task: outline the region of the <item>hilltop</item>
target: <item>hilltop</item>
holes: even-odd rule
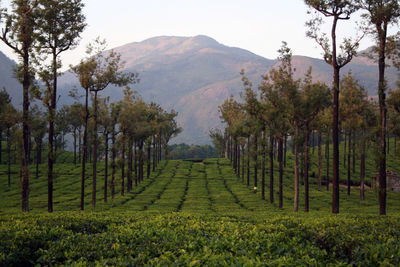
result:
[[[243,49],[226,46],[209,37],[201,35],[200,36],[188,37],[161,36],[148,39],[141,42],[135,42],[114,48],[115,51],[120,53],[125,64],[125,70],[139,73],[140,83],[132,88],[138,91],[146,101],[153,101],[159,103],[166,109],[174,109],[179,112],[178,122],[184,130],[173,142],[180,143],[204,144],[210,142],[208,135],[209,129],[220,126],[218,107],[225,99],[231,95],[238,97],[242,89],[242,85],[239,73],[241,69],[245,69],[247,75],[256,89],[263,75],[272,67],[276,67],[277,60],[267,59]],[[377,75],[377,64],[361,53],[359,57],[353,59],[352,63],[345,67],[341,73],[342,75],[351,70],[354,75],[366,88],[370,96],[376,95]],[[314,79],[330,84],[332,80],[332,68],[321,60],[304,56],[295,56],[293,58],[293,65],[296,69],[295,77],[302,77],[308,68],[312,66]],[[5,69],[0,72],[1,86],[5,86],[17,104],[22,92],[16,80],[12,78],[12,68],[14,63],[0,53],[0,66]],[[73,100],[68,95],[70,89],[74,86],[79,87],[77,80],[72,73],[66,72],[59,80],[60,104],[71,104]],[[123,95],[122,89],[111,87],[102,92],[102,96],[109,96],[113,101],[121,99]],[[387,68],[387,77],[389,88],[396,88],[397,71],[393,68]]]

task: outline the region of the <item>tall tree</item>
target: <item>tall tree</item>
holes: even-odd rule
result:
[[[5,88],[2,88],[4,89],[0,91],[0,116],[3,117],[5,116],[3,115],[7,115],[7,110],[6,108],[7,104],[11,103],[11,99]],[[6,125],[4,125],[4,120],[1,120],[0,118],[0,141],[2,138],[4,130],[8,130],[7,129]],[[2,142],[0,142],[0,165],[2,162]]]
[[[13,141],[12,139],[17,137],[12,133],[16,131],[17,124],[21,119],[21,114],[15,109],[11,103],[8,103],[3,106],[2,107],[3,112],[1,115],[0,121],[1,125],[5,128],[6,132],[7,142],[7,167],[8,183],[8,187],[12,186],[11,185],[11,146]]]
[[[340,97],[340,101],[342,104],[340,110],[340,116],[342,124],[343,129],[348,133],[348,141],[349,145],[347,163],[347,194],[350,195],[351,183],[351,166],[350,162],[351,158],[351,149],[352,141],[354,145],[356,141],[355,137],[360,128],[363,120],[363,112],[366,107],[367,92],[352,75],[350,72],[348,75],[344,76],[341,82],[341,87],[342,89]]]
[[[36,178],[40,177],[39,176],[39,164],[41,163],[42,153],[42,149],[43,139],[45,135],[47,130],[46,123],[46,118],[42,111],[36,106],[32,109],[31,114],[31,123],[30,121],[32,136],[35,142],[36,148]]]
[[[97,118],[98,114],[98,93],[105,89],[108,85],[113,84],[119,86],[124,86],[137,81],[137,75],[133,73],[125,73],[121,71],[123,65],[119,54],[113,51],[105,52],[106,44],[104,40],[96,39],[93,44],[89,45],[87,50],[88,58],[82,60],[78,66],[72,67],[72,70],[79,78],[81,86],[85,89],[86,94],[85,99],[84,146],[83,144],[84,154],[83,160],[85,160],[87,149],[87,125],[89,116],[88,105],[88,96],[89,92],[94,92],[93,106],[94,104],[93,113],[93,144],[92,151],[93,155],[92,174],[92,208],[95,208],[96,204],[96,188],[97,166],[97,127],[98,122]],[[83,191],[85,173],[84,166],[86,164],[82,164],[82,191]],[[83,209],[83,200],[81,200],[81,209]]]
[[[40,59],[40,68],[39,75],[46,86],[46,90],[42,99],[49,112],[48,121],[49,125],[48,138],[48,212],[53,212],[53,191],[54,169],[53,165],[55,160],[54,149],[54,138],[57,95],[57,79],[60,73],[58,72],[62,65],[59,59],[60,54],[74,47],[78,44],[81,33],[85,27],[85,18],[82,12],[83,4],[81,0],[38,0],[37,19],[38,32],[37,37],[39,44],[37,48],[38,52],[44,57],[50,57],[50,64],[47,66],[42,63],[44,59]]]
[[[380,140],[379,144],[380,148],[380,152],[378,156],[379,166],[379,211],[380,215],[386,215],[386,123],[387,110],[386,101],[386,87],[385,74],[387,47],[388,30],[390,25],[394,25],[399,21],[400,15],[400,4],[398,0],[357,0],[361,8],[367,12],[363,16],[372,28],[373,35],[377,41],[376,49],[378,58],[378,71],[379,75],[378,82],[379,107],[380,113],[379,120]]]
[[[0,14],[0,21],[3,26],[2,35],[1,33],[0,39],[18,55],[20,61],[17,72],[17,76],[23,87],[23,103],[22,126],[23,130],[22,155],[22,177],[21,181],[22,189],[22,212],[29,212],[29,139],[30,135],[29,126],[29,108],[30,102],[29,97],[29,93],[33,80],[33,72],[31,60],[32,53],[36,41],[35,36],[35,10],[37,7],[37,0],[13,0],[11,3],[11,11],[5,10],[3,9]]]
[[[332,17],[331,38],[331,44],[326,34],[321,33],[320,27],[322,22],[322,18],[317,16],[306,24],[309,29],[307,32],[307,36],[315,40],[318,45],[322,48],[324,55],[324,59],[326,63],[332,66],[333,70],[333,117],[332,126],[333,148],[333,160],[332,168],[333,174],[332,213],[339,213],[339,125],[339,97],[340,75],[340,70],[351,61],[356,52],[361,38],[353,42],[349,39],[345,39],[343,44],[341,46],[344,51],[340,54],[337,50],[337,37],[336,33],[338,22],[349,20],[352,14],[357,11],[356,3],[352,0],[305,0],[306,4],[315,10],[315,15],[320,13],[326,17]]]

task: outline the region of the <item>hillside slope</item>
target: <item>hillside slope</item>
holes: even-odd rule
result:
[[[242,86],[239,73],[241,69],[245,69],[247,75],[252,82],[256,90],[261,78],[271,67],[276,67],[277,61],[264,58],[242,49],[226,46],[207,36],[181,37],[162,36],[148,39],[141,42],[135,42],[118,47],[113,50],[120,53],[125,64],[125,70],[139,73],[140,83],[131,87],[140,93],[146,101],[154,101],[160,104],[166,109],[174,109],[179,112],[178,123],[185,130],[173,142],[178,143],[183,142],[195,144],[204,144],[210,142],[208,135],[209,129],[221,126],[217,107],[230,95],[239,96]],[[361,55],[353,60],[340,74],[345,74],[350,70],[368,91],[370,96],[377,95],[377,65],[370,59]],[[301,78],[311,65],[315,80],[319,80],[330,84],[332,80],[332,68],[321,60],[303,56],[293,56],[293,65],[296,69],[295,76]],[[12,69],[15,64],[0,53],[0,88],[5,86],[16,104],[21,101],[22,89],[16,80],[12,78]],[[73,86],[80,87],[73,73],[67,72],[59,80],[60,105],[65,104],[70,104],[74,101],[68,95]],[[114,101],[123,98],[122,89],[111,86],[101,93],[103,97],[108,96]],[[394,68],[388,68],[386,72],[389,88],[396,88],[397,72]]]

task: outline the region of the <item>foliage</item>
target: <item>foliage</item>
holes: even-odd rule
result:
[[[196,159],[217,158],[218,156],[217,149],[209,145],[188,145],[183,143],[181,144],[177,144],[171,145],[169,146],[170,156],[171,159]]]

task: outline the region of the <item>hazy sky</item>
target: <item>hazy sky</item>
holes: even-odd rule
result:
[[[314,42],[305,36],[305,22],[310,18],[303,0],[167,0],[82,0],[85,4],[84,12],[87,19],[88,26],[83,34],[80,45],[77,49],[63,54],[63,63],[66,68],[70,64],[78,63],[84,53],[84,49],[88,42],[99,36],[106,39],[110,49],[131,42],[139,42],[151,37],[164,35],[183,36],[208,35],[224,45],[239,47],[268,58],[272,59],[277,57],[277,52],[283,40],[287,42],[295,54],[317,57],[321,57],[321,51]],[[340,23],[338,31],[353,35],[355,26],[353,22]],[[1,42],[0,49],[15,60],[11,52]],[[369,38],[362,42],[361,48],[366,48],[372,44]],[[10,0],[2,0],[2,7],[6,6]]]

